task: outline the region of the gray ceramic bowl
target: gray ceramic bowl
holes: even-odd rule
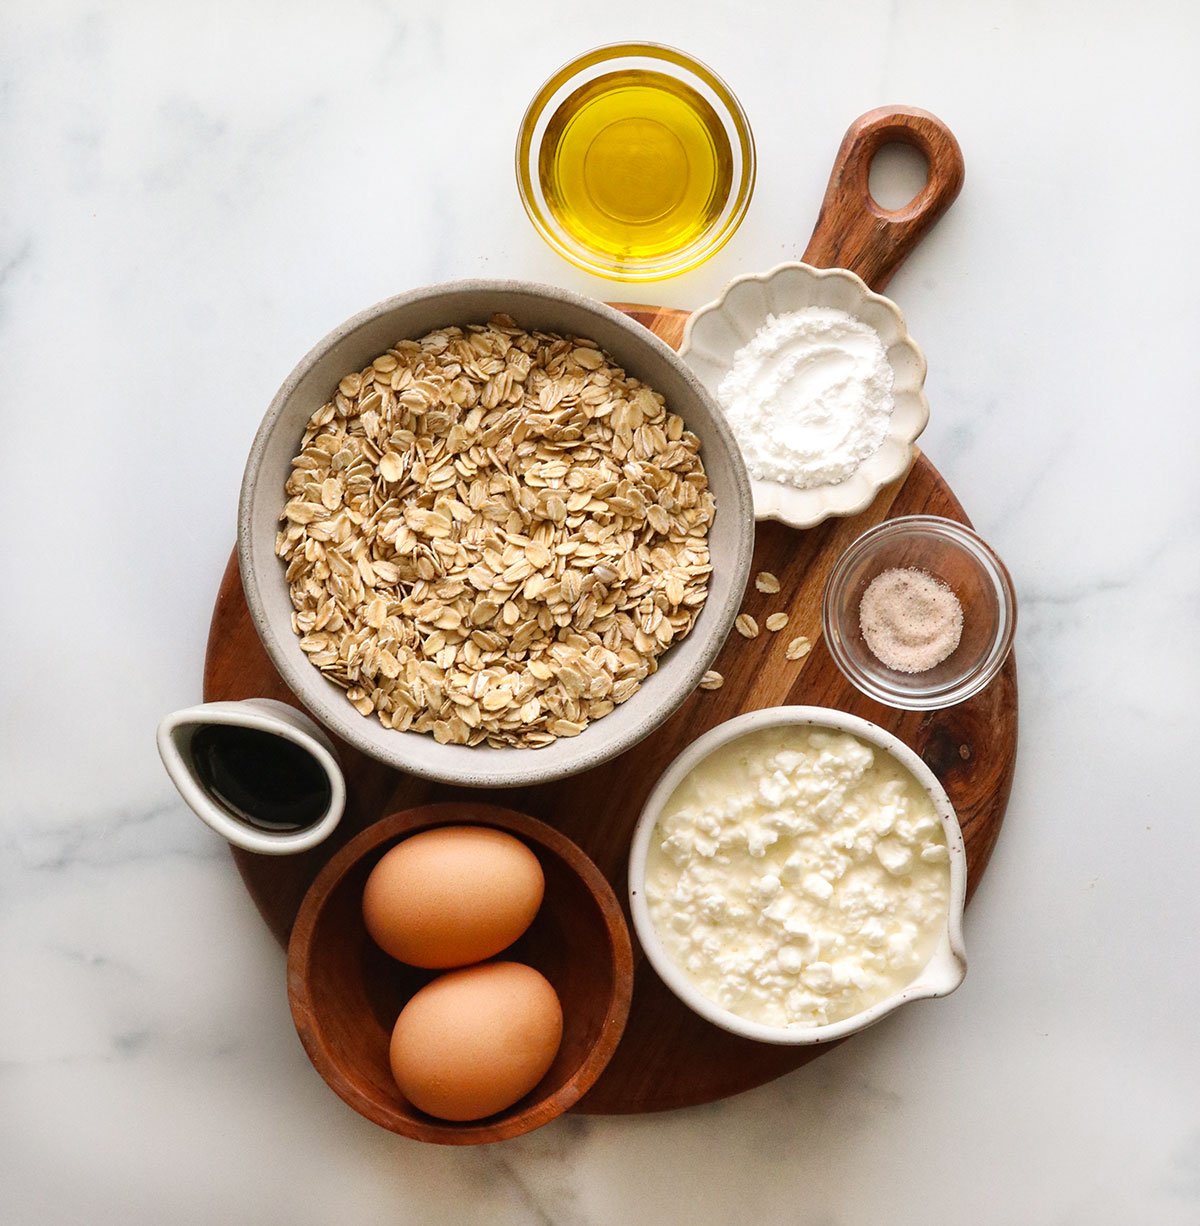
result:
[[[467,786],[517,786],[564,777],[603,762],[631,747],[661,725],[694,688],[721,648],[739,608],[751,564],[754,521],[750,484],[735,441],[712,397],[674,352],[639,324],[603,304],[560,289],[521,281],[462,281],[415,290],[370,307],[328,334],[293,370],[271,404],[253,443],[242,484],[238,524],[238,558],[245,593],[258,633],[281,676],[310,712],[341,739],[391,767],[424,777]],[[282,564],[273,553],[285,482],[307,419],[329,398],[342,375],[359,369],[400,339],[419,337],[440,326],[483,322],[497,312],[509,314],[524,327],[592,337],[628,371],[662,393],[670,406],[702,440],[702,456],[717,506],[709,539],[714,567],[708,598],[689,636],[661,656],[659,669],[632,698],[576,736],[537,750],[439,745],[431,736],[385,729],[374,717],[361,717],[338,689],[307,661],[289,624],[292,610]]]

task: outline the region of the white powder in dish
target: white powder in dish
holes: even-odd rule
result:
[[[718,400],[737,438],[752,477],[807,488],[843,482],[884,442],[892,412],[894,375],[880,337],[874,329],[844,311],[825,307],[814,307],[780,315],[770,315],[751,340],[735,353],[733,364],[718,388]]]

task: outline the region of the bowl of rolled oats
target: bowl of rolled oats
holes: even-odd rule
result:
[[[749,482],[735,440],[711,397],[674,352],[639,324],[601,303],[555,288],[517,281],[467,281],[416,290],[376,305],[334,330],[299,363],[272,402],[253,444],[242,485],[238,530],[239,565],[250,612],[274,666],[307,708],[342,740],[398,770],[465,786],[518,786],[571,775],[613,757],[655,731],[696,687],[730,632],[749,573],[754,523]]]

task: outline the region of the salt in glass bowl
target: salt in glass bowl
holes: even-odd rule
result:
[[[862,693],[891,707],[906,710],[937,710],[955,705],[982,691],[996,675],[1011,651],[1016,623],[1016,596],[1010,575],[1000,558],[973,530],[957,522],[937,516],[919,515],[888,520],[860,536],[835,564],[825,586],[822,614],[824,640],[837,667]],[[869,649],[860,628],[859,608],[865,589],[880,573],[895,568],[920,570],[940,581],[955,592],[963,611],[962,639],[945,661],[919,673],[903,673],[884,665]]]

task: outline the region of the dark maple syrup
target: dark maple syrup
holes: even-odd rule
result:
[[[192,739],[191,750],[197,777],[204,788],[231,816],[259,830],[275,834],[295,833],[314,824],[327,812],[333,793],[325,770],[308,750],[284,737],[257,729],[233,725],[211,724],[198,728]]]

